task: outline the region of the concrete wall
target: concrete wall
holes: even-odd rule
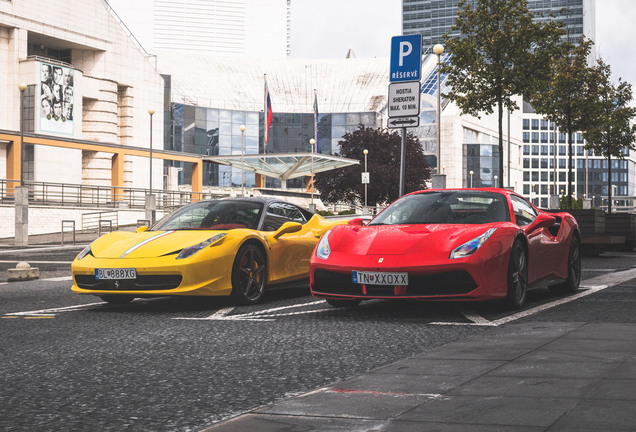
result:
[[[56,233],[60,233],[63,220],[71,220],[75,221],[76,230],[81,230],[82,226],[82,215],[88,213],[104,211],[108,211],[108,209],[100,208],[58,208],[46,206],[29,206],[28,215],[29,223],[28,227],[29,235]],[[0,239],[7,238],[13,238],[15,235],[15,213],[14,206],[8,206],[4,205],[0,207]],[[136,224],[138,220],[145,220],[145,212],[142,208],[141,210],[116,210],[118,214],[118,221],[119,225],[125,225]],[[162,218],[165,213],[157,211],[157,218]],[[65,227],[65,231],[71,227]]]

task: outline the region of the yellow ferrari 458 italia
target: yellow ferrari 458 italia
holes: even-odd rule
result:
[[[135,232],[117,231],[101,236],[84,249],[72,263],[73,293],[97,295],[110,303],[127,303],[137,297],[147,297],[177,295],[206,296],[231,296],[234,302],[241,304],[253,304],[262,300],[266,288],[309,279],[309,260],[313,250],[322,235],[333,226],[344,222],[330,222],[294,204],[271,198],[238,198],[202,201],[187,205],[166,216],[150,228],[142,227]]]

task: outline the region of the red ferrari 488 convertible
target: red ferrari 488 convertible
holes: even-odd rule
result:
[[[546,213],[519,195],[504,188],[426,190],[410,193],[395,201],[365,225],[361,219],[350,220],[349,224],[334,227],[323,236],[313,253],[310,266],[310,284],[312,295],[324,299],[334,307],[354,306],[367,299],[469,300],[503,299],[513,310],[523,307],[529,287],[545,286],[566,292],[574,292],[578,289],[581,273],[581,238],[576,220],[568,213]]]

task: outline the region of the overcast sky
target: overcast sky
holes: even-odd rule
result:
[[[401,34],[401,14],[402,0],[383,0],[376,2],[365,0],[292,0],[292,57],[301,58],[343,58],[351,47],[358,58],[371,57],[390,57],[390,37]],[[611,65],[612,77],[616,80],[620,77],[632,83],[636,94],[636,49],[633,44],[636,39],[636,0],[596,0],[596,38],[597,54]]]

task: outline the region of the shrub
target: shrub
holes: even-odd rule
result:
[[[356,211],[352,209],[348,209],[350,210],[345,210],[338,212],[338,215],[352,215],[356,214]]]
[[[584,198],[580,197],[576,199],[572,197],[572,206],[570,209],[569,204],[570,201],[568,196],[564,195],[563,195],[560,200],[560,209],[568,210],[579,209],[583,209],[583,199]]]

